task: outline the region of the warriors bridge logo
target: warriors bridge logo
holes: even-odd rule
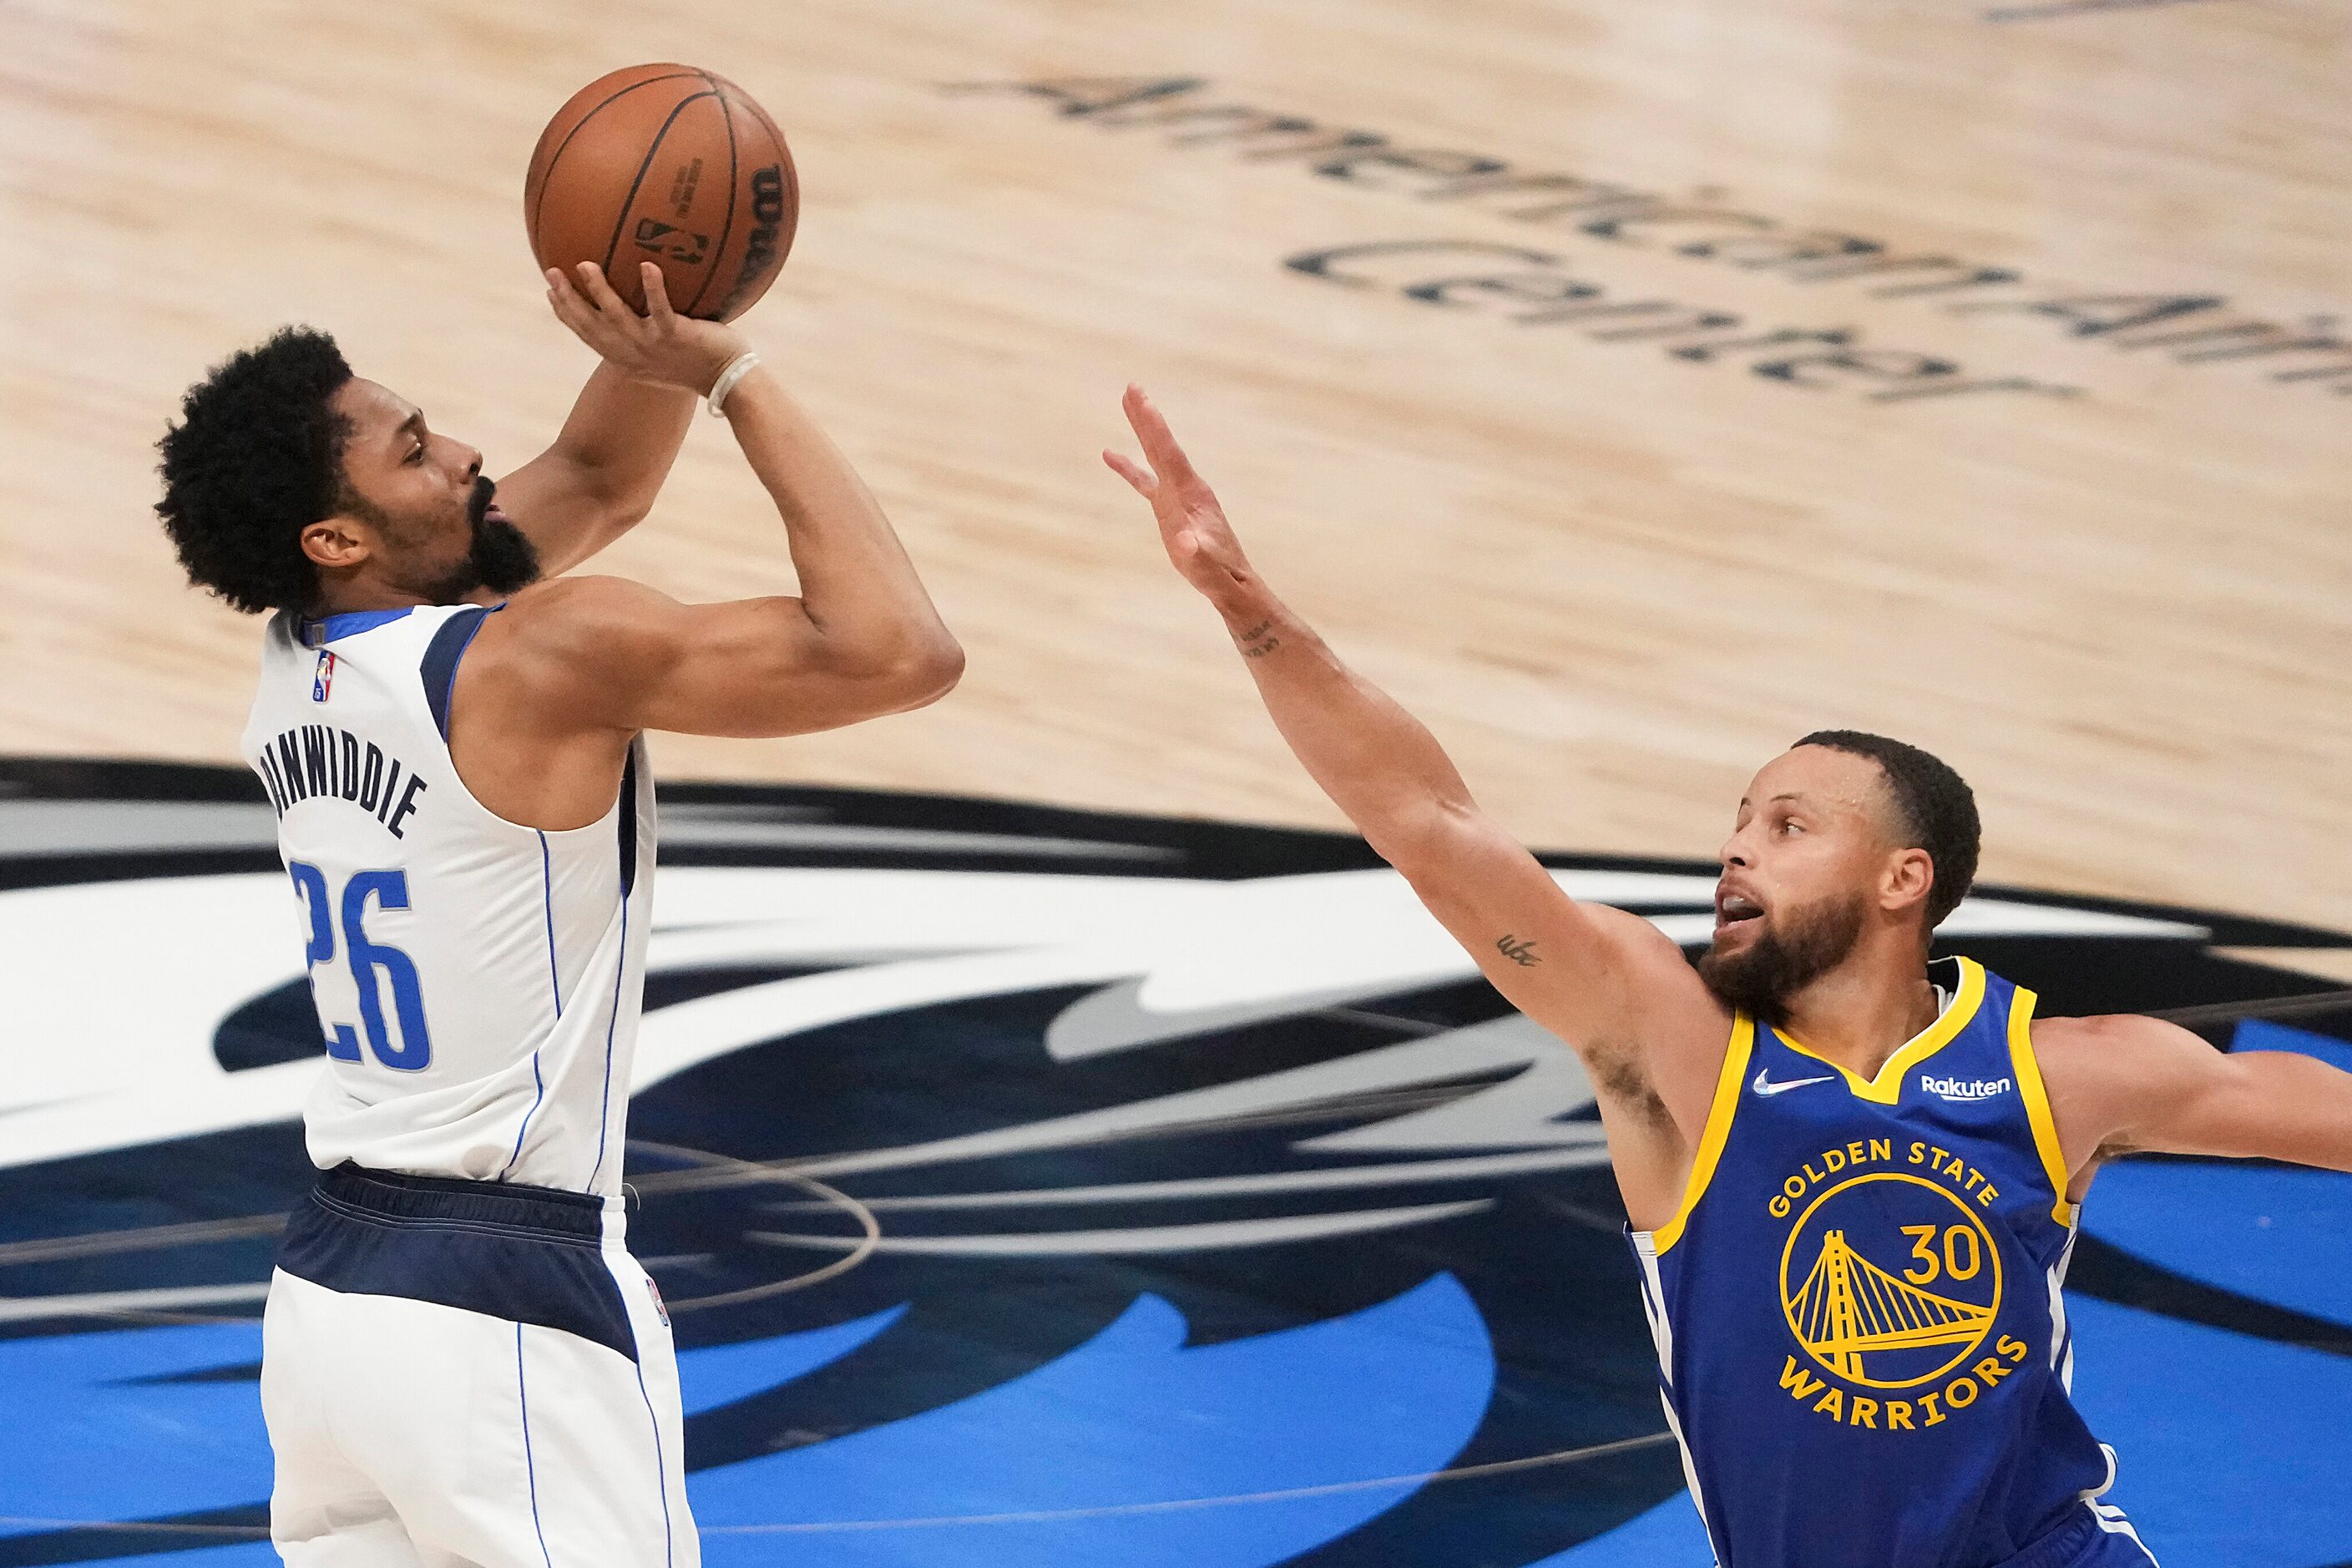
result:
[[[1903,1391],[1927,1384],[1958,1368],[1990,1336],[2002,1303],[2003,1268],[2000,1252],[1975,1205],[1945,1183],[1940,1164],[1935,1179],[1906,1170],[1873,1170],[1828,1186],[1798,1215],[1784,1246],[1780,1268],[1782,1310],[1790,1328],[1811,1361],[1843,1383]],[[1915,1413],[1927,1426],[1947,1418],[1940,1404],[1964,1408],[1978,1397],[1977,1377],[1991,1387],[2025,1356],[2023,1342],[2003,1337],[2007,1363],[1990,1359],[1938,1394],[1924,1391],[1917,1399],[1884,1401],[1885,1430],[1912,1429]],[[1819,1397],[1814,1409],[1858,1426],[1878,1426],[1882,1402],[1832,1388]],[[1864,1145],[1866,1159],[1887,1160],[1894,1152],[1892,1140],[1872,1139]],[[1806,1394],[1792,1361],[1781,1382],[1801,1399]],[[1925,1157],[1926,1146],[1914,1142],[1910,1152]]]
[[[1707,1557],[1654,1392],[1655,1363],[1590,1085],[1576,1057],[1506,1006],[1397,877],[1349,836],[838,790],[685,784],[664,788],[644,1024],[631,1086],[629,1242],[668,1299],[688,1415],[688,1490],[711,1568],[1185,1563],[1188,1568],[1380,1568],[1455,1561],[1511,1568],[1675,1568]],[[275,851],[273,805],[243,769],[0,760],[0,1562],[265,1568],[270,1465],[257,1395],[260,1313],[278,1229],[310,1180],[299,1111],[322,1060],[296,893]],[[2090,1423],[2125,1458],[2116,1496],[2155,1540],[2189,1531],[2234,1568],[2298,1568],[2352,1557],[2352,1503],[2323,1454],[2352,1440],[2352,1178],[2203,1162],[2126,1161],[2099,1177],[2065,1293]],[[1977,1179],[1933,1149],[1868,1142],[1813,1166],[1775,1226],[1790,1376],[1840,1398],[1818,1418],[1927,1426],[1980,1396],[2039,1281],[1990,1245]],[[2298,956],[2352,941],[2273,921],[1984,888],[1947,923],[1948,943],[2041,994],[2044,1014],[2180,1009],[2215,1042],[2352,1058],[2352,1004]],[[1712,865],[1550,854],[1567,892],[1638,911],[1694,952],[1711,931]]]

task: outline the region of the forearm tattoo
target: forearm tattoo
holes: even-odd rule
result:
[[[1251,629],[1238,635],[1234,639],[1244,657],[1254,659],[1265,657],[1281,646],[1280,637],[1273,633],[1274,621],[1268,617]]]

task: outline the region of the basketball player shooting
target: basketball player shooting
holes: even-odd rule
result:
[[[630,310],[593,263],[546,276],[553,312],[602,358],[553,447],[496,484],[475,448],[432,427],[423,409],[351,370],[327,335],[291,328],[215,369],[163,441],[163,519],[191,579],[245,612],[270,614],[245,752],[275,805],[329,1063],[304,1112],[318,1187],[289,1220],[265,1311],[262,1397],[276,1461],[270,1532],[287,1563],[346,1568],[600,1564],[688,1568],[700,1559],[683,1486],[682,1415],[666,1311],[625,1245],[620,1182],[654,867],[653,796],[641,731],[782,737],[929,704],[954,685],[962,658],[883,514],[845,460],[731,327],[675,314],[656,266],[643,267],[647,313]],[[800,593],[691,606],[619,577],[562,576],[646,516],[678,450],[700,393],[725,419],[781,514]]]
[[[2034,1018],[2034,996],[1962,957],[1928,963],[1932,930],[1965,896],[1979,858],[1973,795],[1951,768],[1914,746],[1852,731],[1810,734],[1753,777],[1722,849],[1713,943],[1696,966],[1647,920],[1568,898],[1545,868],[1478,806],[1429,731],[1341,661],[1254,571],[1216,500],[1144,395],[1130,387],[1125,408],[1150,467],[1108,451],[1104,458],[1151,505],[1171,562],[1223,616],[1281,734],[1317,782],[1514,1005],[1577,1050],[1593,1082],[1689,1487],[1722,1568],[2144,1568],[2152,1560],[2120,1509],[2104,1500],[2116,1469],[2071,1403],[2073,1350],[2060,1291],[2084,1195],[2102,1163],[2137,1151],[2265,1158],[2352,1171],[2352,1076],[2294,1053],[2220,1053],[2180,1027],[2147,1017]]]

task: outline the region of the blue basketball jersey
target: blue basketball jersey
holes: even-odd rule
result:
[[[1865,1080],[1745,1015],[1737,1017],[1687,1188],[1675,1218],[1654,1232],[1633,1234],[1669,1419],[1682,1443],[1690,1488],[1722,1568],[1991,1568],[2086,1527],[2136,1542],[2119,1511],[2095,1500],[2113,1480],[2113,1455],[2095,1440],[2070,1400],[2072,1350],[2061,1289],[2077,1219],[2029,1032],[2034,996],[1962,958],[1935,966],[1948,1001],[1937,1019]]]

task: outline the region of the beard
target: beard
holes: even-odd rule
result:
[[[1844,960],[1858,944],[1864,921],[1865,898],[1857,893],[1827,898],[1788,913],[1785,918],[1760,917],[1770,921],[1741,952],[1727,952],[1714,945],[1698,960],[1697,971],[1709,990],[1726,1005],[1770,1024],[1782,1020],[1790,998]]]
[[[487,517],[496,487],[488,477],[478,477],[467,508],[472,541],[467,559],[441,578],[424,585],[422,592],[435,604],[457,604],[482,588],[505,595],[538,581],[541,575],[541,563],[534,544],[509,521]]]

